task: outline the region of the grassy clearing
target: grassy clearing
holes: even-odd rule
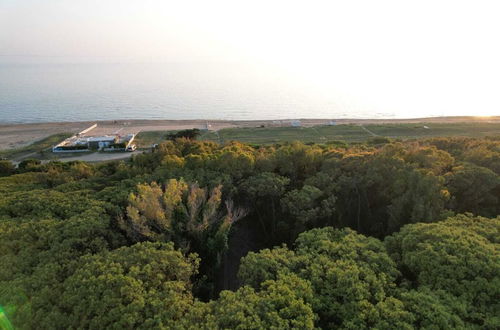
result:
[[[250,143],[267,144],[282,142],[297,141],[322,143],[334,141],[359,142],[363,142],[373,137],[369,132],[378,136],[404,140],[409,139],[428,137],[451,136],[467,136],[472,137],[495,136],[500,135],[500,123],[421,123],[419,124],[407,124],[365,125],[366,130],[362,127],[358,125],[319,126],[306,128],[294,127],[254,128],[232,128],[220,130],[217,135],[213,132],[206,132],[202,134],[201,139],[223,142],[234,140]]]
[[[138,133],[134,141],[138,148],[147,148],[151,147],[152,144],[156,144],[161,142],[165,140],[165,136],[168,134],[167,131],[163,130],[164,131],[142,131]]]
[[[160,143],[166,140],[166,136],[170,133],[174,133],[178,130],[165,131],[167,130],[160,131],[142,131],[137,135],[135,139],[135,143],[138,148],[150,148],[151,145]],[[199,139],[202,140],[208,140],[215,141],[219,142],[218,133],[213,131],[203,131]]]
[[[465,136],[476,137],[500,135],[500,123],[420,123],[418,124],[405,124],[363,125],[367,130],[358,125],[346,125],[305,127],[275,127],[233,128],[223,129],[217,132],[211,131],[202,131],[199,139],[223,143],[228,141],[235,140],[248,143],[269,144],[296,141],[322,143],[335,141],[356,142],[363,142],[373,137],[369,131],[379,136],[402,140],[426,137],[451,136]],[[167,134],[175,131],[154,131],[140,132],[137,136],[135,142],[138,148],[148,148],[152,145],[164,141]],[[430,127],[427,129],[423,126]]]
[[[450,136],[460,136],[479,137],[500,135],[500,123],[455,123],[451,124],[443,123],[423,123],[421,124],[403,124],[381,125],[370,125],[366,127],[376,134],[379,135],[392,138],[400,138],[405,139],[427,137]],[[425,125],[428,129],[424,128]]]
[[[212,132],[204,133],[200,138],[220,142],[225,142],[233,140],[250,143],[269,144],[273,143],[297,141],[322,143],[335,140],[362,141],[371,136],[359,126],[349,125],[338,125],[340,126],[316,127],[307,127],[309,128],[297,127],[247,128],[235,128],[223,129],[218,132],[218,136]]]
[[[73,135],[73,133],[58,133],[34,142],[26,146],[20,148],[4,150],[0,151],[0,157],[9,159],[32,158],[45,158],[47,154],[51,153],[51,148],[55,145],[67,138]]]

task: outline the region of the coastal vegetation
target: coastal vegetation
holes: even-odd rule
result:
[[[0,150],[0,158],[16,159],[22,157],[40,157],[47,156],[50,151],[52,146],[69,137],[73,135],[72,133],[57,133],[33,142],[23,147],[11,149],[4,150]]]
[[[288,142],[253,139],[251,144],[229,140],[222,130],[223,144],[205,139],[207,133],[164,135],[156,148],[123,161],[96,163],[27,160],[15,168],[7,159],[0,162],[0,306],[16,329],[110,328],[177,329],[285,329],[289,328],[392,329],[493,329],[499,327],[500,253],[500,137],[432,137],[396,141],[383,126],[366,126],[376,137],[357,126],[345,126],[344,137],[349,130],[369,134],[362,142],[326,133],[341,126],[315,129],[329,141]],[[407,133],[426,132],[430,129],[402,126]],[[298,132],[311,129],[287,128]]]
[[[381,137],[405,140],[409,139],[439,137],[465,136],[472,137],[499,136],[500,132],[500,122],[465,122],[463,123],[409,123],[387,124],[366,124],[362,125],[346,124],[306,127],[293,127],[289,126],[279,127],[268,126],[264,127],[251,127],[227,128],[216,131],[201,131],[200,139],[223,143],[235,140],[246,143],[269,144],[298,141],[306,143],[359,142],[365,142],[374,137]],[[152,144],[159,143],[165,139],[166,133],[162,131],[145,131],[138,134],[136,142],[140,147],[148,147]]]

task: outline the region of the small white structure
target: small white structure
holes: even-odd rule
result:
[[[299,120],[294,120],[292,121],[291,122],[291,126],[294,127],[301,127],[301,121]]]
[[[99,136],[97,137],[90,137],[87,139],[88,147],[91,149],[98,149],[100,150],[108,147],[113,144],[118,140],[118,136]]]
[[[331,126],[336,126],[337,124],[338,123],[334,120],[330,120],[332,121],[329,121],[328,125]]]

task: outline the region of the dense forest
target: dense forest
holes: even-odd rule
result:
[[[129,160],[103,163],[22,161],[16,169],[9,161],[0,161],[0,305],[15,329],[136,329],[284,329],[288,328],[391,329],[496,329],[500,328],[500,138],[439,138],[403,141],[375,138],[363,143],[354,143],[249,145],[236,142],[220,144],[188,138],[180,134]]]

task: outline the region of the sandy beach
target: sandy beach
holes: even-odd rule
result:
[[[196,128],[204,129],[208,127],[211,130],[219,130],[224,128],[239,127],[276,126],[289,126],[292,119],[278,120],[231,121],[223,120],[126,120],[81,122],[36,123],[32,124],[0,124],[0,149],[10,149],[24,146],[53,134],[66,132],[77,133],[90,126],[97,123],[98,127],[92,130],[92,135],[100,135],[116,133],[122,134],[135,133],[143,131],[163,131]],[[405,119],[300,119],[301,125],[306,127],[327,124],[333,120],[338,124],[375,124],[390,123],[394,124],[401,123],[422,123],[485,122],[500,122],[500,116],[493,116],[491,117],[440,117]]]

